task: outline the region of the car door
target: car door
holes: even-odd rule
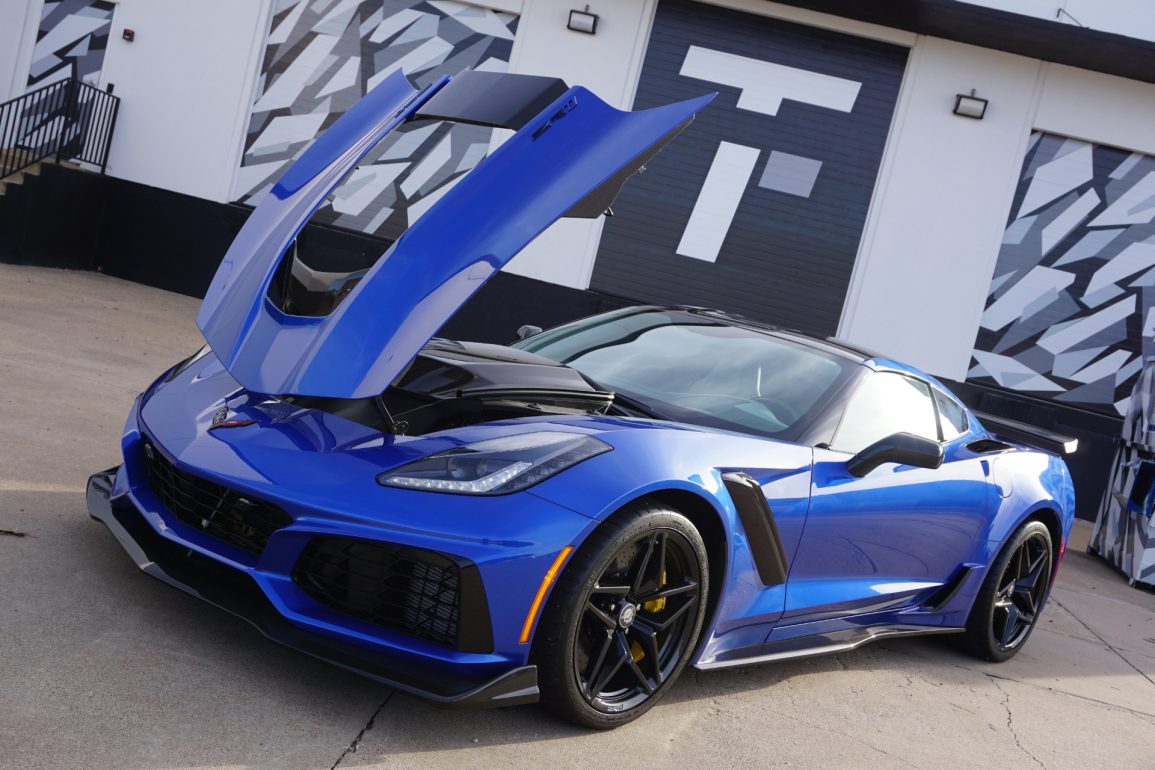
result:
[[[907,605],[941,586],[970,557],[986,526],[990,509],[987,478],[979,459],[966,449],[965,409],[923,380],[898,371],[872,371],[857,385],[828,448],[816,448],[811,486],[811,506],[803,536],[790,571],[783,623],[798,623]],[[931,469],[887,463],[860,478],[847,471],[846,461],[874,441],[902,431],[942,442],[944,451],[942,467]]]

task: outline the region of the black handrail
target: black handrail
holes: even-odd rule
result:
[[[109,150],[119,108],[120,98],[77,79],[60,80],[0,104],[0,180],[51,157],[58,161],[82,161],[99,167],[102,174],[106,171]]]

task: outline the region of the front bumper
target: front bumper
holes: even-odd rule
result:
[[[283,616],[251,577],[239,570],[183,547],[156,532],[127,495],[113,496],[117,468],[90,476],[87,488],[87,503],[90,516],[106,525],[136,564],[150,575],[248,621],[271,640],[365,676],[393,688],[447,707],[500,707],[536,702],[539,696],[536,666],[519,666],[485,682],[464,678],[445,671],[413,665],[412,661],[398,662],[378,653],[298,627]]]

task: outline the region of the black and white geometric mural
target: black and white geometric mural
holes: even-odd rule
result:
[[[235,199],[255,206],[294,159],[322,132],[389,73],[400,67],[419,88],[430,84],[445,74],[454,75],[463,70],[504,71],[508,64],[518,17],[450,0],[278,0],[249,128]],[[488,153],[492,128],[436,122],[423,122],[403,126],[375,147],[315,215],[313,220],[387,238],[395,238]]]
[[[1137,378],[1116,450],[1109,484],[1104,492],[1090,540],[1091,550],[1118,568],[1134,581],[1155,589],[1155,461],[1155,443],[1152,439],[1155,428],[1155,360],[1148,360]]]
[[[104,0],[45,0],[28,78],[28,90],[33,90],[57,81],[74,77],[94,85],[98,83],[108,40],[115,4]]]
[[[1152,354],[1155,318],[1155,157],[1038,132],[1032,135],[975,344],[968,379],[1105,412],[1126,414],[1131,391],[1145,356]]]

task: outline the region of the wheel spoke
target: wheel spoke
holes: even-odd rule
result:
[[[694,591],[698,588],[698,584],[693,581],[688,581],[681,586],[663,588],[650,593],[639,596],[636,600],[640,603],[644,603],[652,601],[675,596],[689,592]]]
[[[626,596],[630,591],[630,585],[614,585],[602,586],[599,581],[590,591],[591,595],[599,594],[603,595]]]
[[[583,686],[586,690],[586,694],[590,697],[596,696],[597,691],[592,689],[593,684],[597,679],[602,670],[605,663],[606,656],[610,649],[613,643],[614,637],[613,633],[607,632],[596,657],[592,658],[587,669],[587,673]]]
[[[620,644],[613,643],[622,638],[621,633],[609,636],[609,647],[615,649],[616,655],[613,660],[612,664],[607,663],[596,680],[590,687],[591,697],[597,697],[604,689],[625,663],[627,658],[632,659],[628,646],[624,647]]]
[[[646,657],[651,663],[654,681],[660,686],[664,679],[659,658],[657,631],[645,623],[633,625],[630,630],[638,637]]]
[[[1011,595],[1010,599],[1020,611],[1033,614],[1036,610],[1036,603],[1031,589],[1027,588],[1017,587],[1015,591]]]
[[[625,662],[635,677],[645,690],[647,694],[652,694],[656,689],[634,659],[630,646],[624,634],[620,634],[619,637],[621,646],[625,649]]]
[[[645,549],[636,568],[631,580],[630,593],[637,595],[644,580],[647,569],[657,541],[657,535],[646,541]]]
[[[1018,610],[1012,602],[1006,608],[1007,617],[1001,638],[1001,642],[1004,646],[1010,645],[1014,638],[1020,625],[1019,620],[1020,615]]]
[[[1034,588],[1038,583],[1042,575],[1042,569],[1044,561],[1046,560],[1047,555],[1045,552],[1040,554],[1029,564],[1028,569],[1024,576],[1019,579],[1018,584],[1029,590]]]
[[[586,602],[586,611],[593,616],[603,624],[610,629],[615,629],[617,625],[616,621],[605,612],[589,601]]]
[[[692,607],[696,604],[697,596],[689,597],[681,606],[671,611],[667,610],[668,614],[659,620],[652,621],[648,620],[645,621],[646,625],[651,625],[657,632],[662,632],[666,631],[688,611]],[[639,622],[635,619],[635,623]]]

